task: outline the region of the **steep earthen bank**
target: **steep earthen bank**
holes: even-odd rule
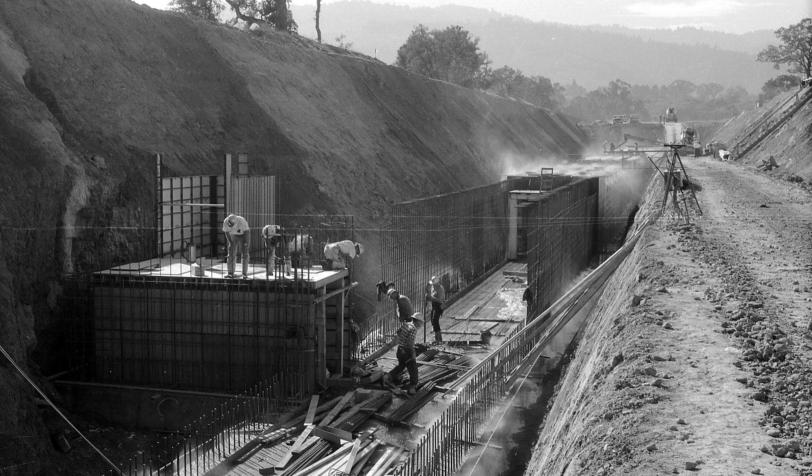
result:
[[[224,152],[247,152],[251,158],[251,172],[279,177],[282,214],[338,213],[354,215],[358,238],[372,251],[357,265],[363,294],[378,277],[377,231],[392,202],[494,182],[504,171],[503,156],[532,161],[541,149],[552,155],[580,152],[585,137],[564,117],[518,102],[415,76],[371,59],[274,31],[246,32],[140,6],[126,0],[11,0],[0,3],[0,161],[2,165],[0,213],[0,342],[33,376],[58,370],[56,318],[59,314],[60,277],[66,272],[85,272],[144,257],[153,232],[153,153],[162,152],[167,175],[220,173]],[[9,471],[30,474],[60,466],[40,456],[54,454],[48,435],[54,429],[28,388],[5,361],[0,358],[0,432],[11,437],[0,448],[0,459]]]
[[[812,102],[808,102],[785,122],[756,146],[741,157],[735,160],[749,167],[755,167],[772,155],[780,167],[773,170],[768,174],[796,181],[801,178],[808,188],[812,186],[812,161],[809,156],[812,151]],[[729,121],[719,130],[715,132],[713,138],[734,150],[738,141],[744,139],[744,134],[753,124],[771,122],[772,113],[783,105],[792,103],[804,97],[804,90],[794,90],[779,95],[760,107],[743,112]]]

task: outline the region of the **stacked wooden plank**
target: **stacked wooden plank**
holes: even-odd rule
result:
[[[447,353],[438,349],[429,349],[417,357],[419,380],[422,383],[430,382],[438,384],[453,378],[462,371],[466,371],[473,363],[471,359],[464,355],[456,355]],[[405,371],[399,377],[402,382],[406,373]]]
[[[375,391],[352,406],[353,399],[360,396],[354,390],[330,401],[330,405],[318,406],[318,397],[314,395],[306,415],[294,421],[303,423],[303,429],[282,458],[271,467],[261,469],[260,474],[276,474],[287,476],[333,474],[330,472],[343,471],[348,474],[357,464],[367,463],[378,443],[372,444],[369,440],[371,435],[358,439],[353,439],[353,433],[373,414],[390,401],[392,397],[389,392]]]
[[[428,383],[422,384],[416,394],[407,400],[390,414],[387,418],[388,422],[398,424],[402,424],[410,417],[426,404],[432,397],[431,393],[434,389],[435,383],[430,381]]]
[[[243,460],[262,446],[271,444],[276,441],[276,437],[280,431],[285,433],[285,435],[295,434],[303,426],[309,413],[297,417],[286,420],[279,424],[273,425],[254,438],[227,458],[227,462],[231,464],[235,464],[241,460]],[[315,418],[319,418],[338,404],[342,397],[337,397],[317,407]]]

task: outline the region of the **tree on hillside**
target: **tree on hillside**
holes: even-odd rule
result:
[[[763,103],[768,101],[780,94],[780,93],[792,90],[798,88],[801,79],[796,75],[788,74],[783,74],[769,80],[762,86],[761,92],[759,95],[759,102]]]
[[[807,77],[812,77],[812,18],[806,18],[797,24],[775,30],[775,35],[782,42],[778,46],[770,45],[756,56],[758,61],[773,63],[777,70],[782,63],[788,65],[790,73],[800,73]]]
[[[170,9],[179,12],[190,15],[199,17],[209,21],[217,22],[219,13],[222,11],[223,7],[218,0],[172,0],[170,4]]]
[[[564,103],[563,89],[560,85],[552,83],[550,79],[539,76],[525,76],[521,71],[505,66],[495,70],[485,69],[481,81],[480,87],[504,96],[512,97],[526,101],[535,105],[552,109],[556,109]]]
[[[476,78],[487,63],[487,56],[478,50],[478,39],[471,37],[469,32],[458,26],[450,26],[443,30],[435,30],[429,31],[424,25],[418,25],[398,51],[396,65],[415,73],[469,87],[473,86]]]
[[[696,85],[686,80],[677,80],[665,86],[634,85],[631,89],[631,97],[642,102],[646,110],[656,117],[661,114],[669,107],[676,107],[680,118],[684,120],[715,120],[724,119],[734,116],[751,105],[755,99],[742,88],[727,88],[717,83],[706,83]]]
[[[237,20],[242,21],[249,27],[255,24],[269,24],[281,31],[296,32],[298,26],[293,19],[290,9],[290,0],[224,0],[231,8],[235,14]]]
[[[571,101],[565,110],[569,114],[583,120],[610,119],[613,115],[634,114],[644,119],[648,117],[648,112],[641,100],[631,97],[631,85],[619,79],[610,82],[608,86],[599,88]]]
[[[321,4],[321,0],[316,0],[315,21],[315,27],[317,34],[317,39],[320,44],[321,42],[321,37],[320,20]]]

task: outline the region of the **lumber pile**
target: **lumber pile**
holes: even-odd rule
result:
[[[385,405],[391,402],[392,396],[389,392],[379,391],[357,391],[353,390],[321,406],[318,405],[318,396],[314,396],[305,415],[296,419],[291,423],[301,423],[302,429],[280,460],[270,467],[260,469],[260,474],[271,474],[285,476],[326,476],[334,474],[378,474],[382,475],[400,459],[402,451],[383,444],[374,437],[374,431],[356,437],[352,434]],[[272,440],[278,443],[282,428],[277,428],[263,433],[258,439]]]
[[[409,418],[427,403],[432,397],[431,393],[435,388],[435,382],[429,381],[420,385],[418,391],[401,405],[392,411],[385,419],[388,423],[405,425],[406,420]]]

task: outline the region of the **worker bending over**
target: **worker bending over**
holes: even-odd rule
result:
[[[330,263],[331,269],[341,269],[346,267],[350,260],[351,260],[362,254],[364,249],[360,243],[357,243],[350,240],[345,240],[326,244],[323,250],[325,258]]]
[[[443,305],[446,299],[446,294],[444,288],[440,282],[439,276],[432,276],[429,282],[429,291],[426,295],[426,300],[431,302],[431,321],[435,337],[435,343],[443,343],[440,323],[440,318],[443,312]]]
[[[223,223],[223,231],[225,234],[228,246],[227,267],[228,272],[227,277],[234,279],[236,255],[241,254],[243,279],[247,279],[248,275],[249,252],[250,246],[250,229],[247,220],[240,216],[233,214],[229,214],[225,219]]]
[[[415,349],[415,338],[417,333],[417,329],[413,322],[413,308],[411,302],[408,297],[402,295],[394,288],[390,288],[387,292],[387,297],[396,303],[398,315],[401,325],[397,332],[398,346],[396,353],[398,362],[397,366],[384,376],[384,384],[389,386],[393,382],[398,385],[400,376],[404,368],[408,370],[410,380],[407,392],[410,395],[414,395],[418,384],[418,373]]]
[[[286,246],[284,231],[280,225],[270,224],[264,226],[261,233],[263,239],[266,252],[266,276],[270,276],[277,265],[283,265],[285,256]],[[289,274],[289,269],[286,269],[284,273]]]

